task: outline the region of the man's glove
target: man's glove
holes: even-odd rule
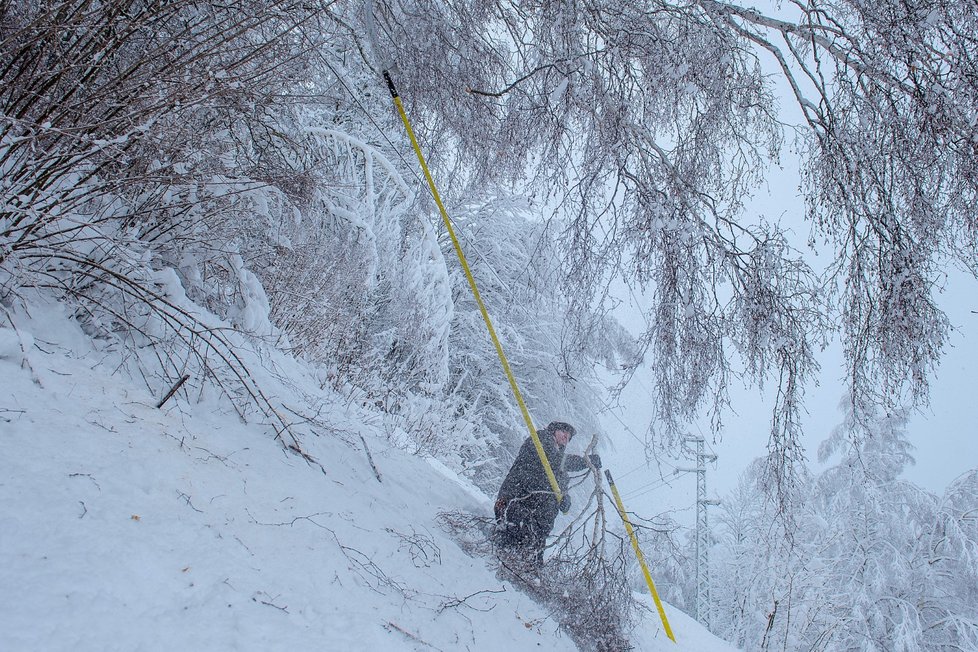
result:
[[[597,454],[591,454],[588,456],[592,465],[597,468],[600,469],[602,465],[600,456]]]
[[[564,493],[558,505],[561,512],[565,514],[569,512],[571,505],[571,500],[568,494]]]

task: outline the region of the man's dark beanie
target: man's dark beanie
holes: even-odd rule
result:
[[[570,437],[572,438],[576,435],[576,430],[573,426],[566,422],[560,421],[553,421],[546,427],[546,432],[552,434],[559,430],[563,430],[569,433]]]

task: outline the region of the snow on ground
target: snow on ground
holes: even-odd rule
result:
[[[387,435],[338,396],[328,420],[350,435],[354,445],[334,436],[306,437],[302,443],[323,469],[283,450],[268,427],[243,423],[225,403],[179,395],[162,409],[154,407],[158,399],[118,366],[118,357],[98,352],[55,307],[36,305],[29,318],[19,314],[18,330],[0,327],[0,650],[5,652],[143,650],[575,650],[546,609],[497,576],[485,559],[468,556],[438,523],[437,513],[454,509],[489,514],[490,501],[443,466],[389,446]],[[666,606],[679,644],[666,639],[653,609],[631,636],[637,651],[732,651],[679,611]],[[382,477],[379,482],[358,439],[361,434]]]

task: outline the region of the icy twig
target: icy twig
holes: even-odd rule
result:
[[[395,630],[412,640],[435,650],[441,650],[438,648],[425,641],[416,635],[408,631],[391,621],[388,621],[385,626],[386,628]]]
[[[370,451],[364,438],[361,434],[360,439],[362,443],[368,460],[376,478],[378,482],[382,482],[381,474],[375,464]]]

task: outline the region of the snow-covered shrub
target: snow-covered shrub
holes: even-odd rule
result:
[[[216,377],[228,393],[259,407],[266,416],[275,414],[225,335],[228,324],[261,337],[278,337],[267,318],[268,300],[252,270],[248,245],[270,229],[266,214],[253,211],[252,198],[275,196],[275,188],[246,174],[259,152],[258,134],[286,131],[295,120],[297,80],[304,79],[303,94],[317,88],[315,53],[327,35],[319,27],[324,7],[313,1],[300,6],[279,0],[246,0],[222,4],[182,1],[126,4],[63,0],[4,4],[0,26],[0,166],[3,182],[0,204],[0,264],[5,275],[3,290],[8,301],[22,288],[33,286],[57,293],[76,309],[77,317],[94,337],[122,344],[154,390],[165,390],[173,380],[188,372],[194,385]]]

